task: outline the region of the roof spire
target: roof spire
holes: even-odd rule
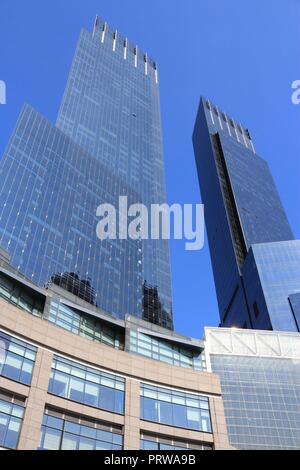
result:
[[[99,17],[97,14],[94,22],[93,33],[93,37],[94,37],[97,27],[99,23]]]

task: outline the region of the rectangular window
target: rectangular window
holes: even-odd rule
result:
[[[42,316],[43,311],[44,307],[44,297],[33,290],[23,285],[14,279],[1,272],[0,275],[0,296],[10,303],[36,316]]]
[[[209,408],[209,401],[207,397],[162,388],[144,384],[141,384],[141,419],[156,422],[167,425],[211,433],[212,432]]]
[[[0,393],[0,447],[12,449],[16,449],[18,444],[19,437],[24,413],[24,404],[23,400],[17,398],[12,395],[7,395],[3,393]]]
[[[0,375],[24,384],[26,385],[30,385],[36,356],[37,348],[25,342],[11,336],[1,331],[0,332],[0,344],[1,356],[3,353],[4,361],[0,363]]]
[[[65,305],[56,300],[52,300],[49,313],[44,318],[50,322],[66,330],[94,341],[99,342],[118,349],[124,349],[124,335],[119,328],[115,328],[106,324],[107,323],[100,320],[71,307]]]
[[[173,408],[174,408],[173,404],[169,403],[165,401],[160,401],[158,402],[159,406],[159,410],[158,419],[160,423],[164,423],[169,424],[173,422]]]
[[[178,366],[198,370],[203,370],[202,352],[201,349],[189,349],[174,342],[168,341],[150,336],[137,330],[130,330],[130,351],[159,361]]]
[[[142,432],[141,435],[140,446],[141,450],[196,450],[212,450],[213,448],[211,444],[183,439],[174,438],[169,436],[155,435],[150,433],[146,433]]]
[[[84,366],[64,358],[54,356],[48,389],[49,393],[63,397],[93,407],[110,411],[124,415],[124,402],[125,380],[121,377]]]
[[[157,401],[142,396],[141,399],[141,411],[143,419],[150,421],[158,422],[159,421],[158,414],[158,405]]]
[[[77,415],[66,414],[53,409],[46,409],[44,415],[41,430],[39,449],[52,450],[122,450],[123,446],[123,437],[122,428],[115,425],[110,425],[97,420],[90,419]]]

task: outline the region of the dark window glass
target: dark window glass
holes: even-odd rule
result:
[[[259,311],[258,306],[256,300],[253,304],[253,311],[254,309],[255,318],[258,318],[259,314]]]
[[[4,298],[5,300],[18,307],[25,311],[37,316],[42,316],[43,311],[44,307],[44,297],[38,294],[34,291],[23,285],[14,279],[1,272],[0,275],[0,297]]]
[[[72,308],[63,304],[56,300],[53,300],[50,305],[50,309],[44,319],[66,330],[81,336],[83,336],[97,342],[103,343],[118,349],[124,349],[124,333],[119,328],[107,325],[107,323],[84,313],[77,309]]]

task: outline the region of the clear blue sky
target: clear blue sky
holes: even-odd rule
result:
[[[53,0],[0,0],[0,80],[5,80],[7,85],[7,106],[0,106],[0,156],[2,154],[23,103],[27,101],[54,122],[81,26],[91,30],[96,13],[156,59],[159,65],[168,202],[195,203],[201,201],[193,153],[191,137],[200,93],[206,96],[250,129],[258,153],[268,161],[296,237],[300,239],[300,217],[299,213],[300,189],[300,105],[296,106],[291,103],[291,83],[300,77],[300,0]],[[219,321],[207,241],[203,250],[196,252],[186,252],[181,241],[172,241],[171,246],[175,323],[177,331],[199,338],[205,325],[217,325]]]

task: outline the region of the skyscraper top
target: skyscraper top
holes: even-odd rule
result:
[[[245,128],[240,124],[236,122],[233,118],[229,117],[224,111],[218,109],[218,107],[210,102],[210,101],[202,97],[201,99],[207,118],[209,114],[209,119],[207,119],[209,126],[215,128],[217,132],[221,131],[225,131],[230,137],[232,137],[247,148],[251,150],[255,153],[255,149],[252,140],[249,130]]]
[[[139,49],[137,45],[130,43],[127,38],[121,35],[118,31],[111,28],[106,22],[101,20],[97,14],[96,16],[93,29],[93,36],[100,40],[101,44],[110,43],[112,51],[123,55],[124,60],[128,60],[131,61],[133,66],[142,71],[146,75],[154,78],[156,83],[158,83],[158,74],[157,63],[146,53]]]

